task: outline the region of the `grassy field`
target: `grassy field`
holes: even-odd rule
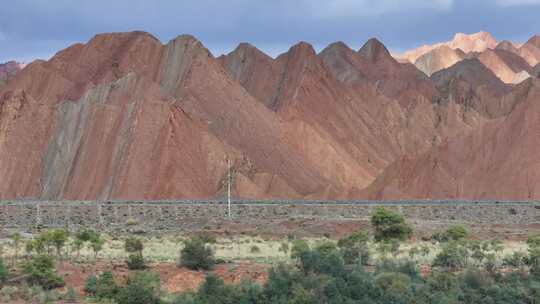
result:
[[[229,262],[247,260],[265,264],[272,264],[290,261],[290,250],[293,245],[293,241],[286,239],[264,239],[256,237],[239,236],[235,237],[216,238],[216,242],[210,245],[214,251],[217,259]],[[180,252],[187,237],[180,235],[162,235],[148,237],[144,236],[140,237],[143,241],[145,259],[150,262],[178,262]],[[116,261],[125,261],[127,254],[124,249],[124,237],[114,237],[110,235],[104,235],[105,242],[103,249],[98,256],[99,260]],[[440,245],[429,242],[418,241],[404,243],[400,246],[399,253],[393,257],[408,257],[411,248],[428,248],[429,254],[416,254],[416,260],[422,264],[429,264],[440,251]],[[527,246],[526,242],[508,241],[502,244],[503,250],[497,253],[497,257],[501,259],[506,256],[515,252],[527,252]],[[7,260],[14,254],[11,239],[0,239],[0,249]],[[80,252],[79,261],[86,262],[94,260],[94,255],[90,248],[83,248]],[[311,247],[315,247],[320,243],[337,241],[325,238],[309,238],[304,239]],[[375,259],[382,257],[376,244],[370,243],[371,256]],[[71,249],[68,242],[67,250],[72,258],[77,254]],[[19,255],[24,254],[24,246],[21,247]],[[284,251],[284,247],[290,249]]]

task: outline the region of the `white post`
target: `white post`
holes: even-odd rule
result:
[[[229,158],[227,159],[228,163],[228,218],[231,219],[231,162]]]

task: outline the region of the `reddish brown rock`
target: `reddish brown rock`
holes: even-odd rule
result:
[[[532,66],[534,66],[540,62],[540,37],[539,35],[535,35],[526,42],[519,50],[519,54]]]
[[[455,50],[445,45],[438,47],[421,56],[414,62],[415,66],[429,76],[436,72],[449,67],[462,60],[465,58],[465,53],[459,49]]]
[[[408,196],[408,189],[392,188],[393,179],[387,177],[392,167],[405,157],[415,160],[435,151],[442,145],[462,139],[510,116],[533,96],[535,84],[527,81],[514,88],[503,83],[477,59],[464,60],[429,77],[410,63],[404,64],[395,60],[381,42],[372,38],[357,52],[342,43],[332,44],[319,54],[307,43],[299,43],[274,60],[249,44],[241,44],[231,53],[216,59],[195,37],[184,35],[164,44],[145,32],[100,34],[85,44],[76,44],[56,54],[51,60],[33,62],[0,87],[0,199],[25,198],[60,199],[155,199],[210,198],[224,195],[228,158],[232,159],[234,174],[233,196],[244,198],[278,198],[331,199],[360,198],[362,194],[377,196],[386,190],[362,191],[369,186],[372,190],[384,180],[390,183],[385,189]]]
[[[478,59],[500,79],[505,83],[516,84],[521,82],[530,77],[531,67],[522,57],[512,52],[499,49],[493,50],[489,49],[478,55]]]
[[[416,49],[411,50],[397,56],[412,63],[416,62],[421,56],[433,50],[442,46],[447,46],[452,49],[456,50],[459,49],[465,53],[476,52],[482,52],[488,49],[494,49],[497,45],[497,41],[488,32],[480,32],[472,34],[457,33],[451,41],[444,42],[431,45],[424,45]]]
[[[385,171],[363,194],[372,199],[415,198],[433,199],[442,198],[510,200],[521,200],[538,199],[540,195],[540,161],[537,149],[540,140],[535,131],[540,127],[540,112],[538,100],[540,96],[540,85],[537,80],[529,79],[518,86],[510,98],[520,99],[511,113],[506,118],[494,120],[466,136],[454,138],[418,157],[405,156],[388,167]]]

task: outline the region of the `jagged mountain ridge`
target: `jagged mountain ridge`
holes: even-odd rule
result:
[[[51,60],[33,62],[0,88],[0,199],[25,198],[61,199],[151,199],[206,198],[223,195],[228,156],[234,161],[234,195],[243,198],[282,198],[331,199],[362,198],[366,189],[402,157],[418,158],[453,138],[463,138],[495,120],[505,117],[525,98],[520,89],[492,80],[493,74],[487,68],[473,70],[482,74],[477,85],[463,86],[463,75],[449,70],[440,82],[428,77],[413,65],[396,61],[380,41],[371,38],[358,52],[341,43],[332,44],[318,54],[308,43],[300,43],[274,59],[248,44],[241,44],[230,54],[215,58],[194,36],[180,36],[165,44],[145,32],[100,34],[85,44],[76,44],[56,54]],[[497,94],[487,94],[493,88]]]
[[[531,76],[532,69],[540,60],[540,40],[539,36],[534,36],[525,43],[521,45],[515,44],[507,40],[499,42],[487,32],[480,32],[468,35],[460,33],[455,35],[451,41],[439,43],[432,45],[424,45],[416,49],[408,51],[401,55],[396,56],[400,61],[413,63],[429,77],[436,72],[449,67],[465,59],[476,57],[500,79],[504,82],[510,84],[517,84],[525,80]]]

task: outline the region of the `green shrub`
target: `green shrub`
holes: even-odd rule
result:
[[[259,247],[255,245],[254,245],[250,248],[250,252],[254,254],[256,253],[260,253],[261,251]]]
[[[521,252],[514,252],[513,254],[505,256],[503,259],[503,264],[507,266],[518,268],[521,267],[526,264],[527,260],[526,254],[525,254]]]
[[[208,244],[215,244],[217,241],[216,237],[214,235],[207,233],[205,233],[198,236],[198,238],[199,238],[204,242]]]
[[[289,249],[289,244],[286,242],[282,242],[280,246],[279,251],[284,253],[286,254],[288,253],[290,248]]]
[[[77,303],[78,301],[78,297],[76,292],[72,286],[69,286],[67,289],[66,293],[64,296],[65,302],[68,303]]]
[[[115,281],[112,272],[106,271],[97,276],[91,276],[86,279],[85,284],[84,290],[87,294],[99,299],[114,299],[118,292],[118,286]]]
[[[125,286],[121,288],[115,298],[116,302],[119,304],[160,304],[160,283],[159,274],[148,272],[142,272],[136,272],[129,277]]]
[[[98,237],[98,233],[92,230],[80,230],[82,231],[78,231],[75,235],[76,239],[78,239],[84,242],[87,242],[94,238]]]
[[[408,303],[407,299],[411,296],[411,282],[410,278],[406,275],[402,273],[387,272],[383,272],[376,276],[374,282],[376,287],[383,292],[382,299],[384,302],[381,303]]]
[[[47,290],[52,289],[63,286],[64,282],[63,278],[57,275],[55,269],[54,260],[49,256],[39,255],[34,257],[29,261],[23,265],[23,269],[24,273],[28,275],[27,281],[32,285],[38,285],[42,287]]]
[[[291,256],[293,258],[298,258],[302,252],[307,251],[310,249],[308,244],[305,240],[299,239],[298,240],[294,240],[292,243]]]
[[[124,247],[125,251],[129,253],[136,253],[142,256],[142,251],[143,253],[144,246],[141,240],[137,238],[133,237],[132,237],[125,239]]]
[[[89,243],[90,247],[94,253],[94,258],[97,259],[99,253],[103,248],[103,246],[105,242],[98,233],[94,233],[90,235]]]
[[[126,226],[134,226],[138,224],[138,221],[137,220],[133,218],[129,218],[126,222]]]
[[[528,246],[531,248],[540,247],[540,234],[535,234],[537,235],[532,235],[528,237],[527,242]]]
[[[141,270],[145,269],[145,262],[143,256],[142,256],[138,254],[132,254],[130,255],[129,255],[127,260],[126,263],[129,270]]]
[[[55,229],[48,232],[50,234],[49,238],[51,242],[54,246],[56,250],[58,256],[62,256],[62,250],[64,247],[68,239],[69,235],[68,231],[67,231],[63,229]]]
[[[6,268],[2,258],[0,256],[0,287],[6,281],[8,276],[8,272],[7,268]]]
[[[95,296],[97,292],[97,290],[98,278],[94,275],[90,275],[85,281],[84,290],[86,294],[93,296]]]
[[[374,227],[375,231],[375,240],[378,242],[382,241],[399,240],[405,240],[409,238],[412,234],[412,227],[406,223],[404,218],[401,214],[388,210],[384,208],[377,208],[371,218],[371,222]]]
[[[452,242],[447,244],[443,247],[441,251],[435,258],[433,262],[433,266],[446,268],[454,270],[460,269],[466,266],[467,256],[468,252],[466,248],[461,244],[457,242]]]
[[[453,240],[455,241],[463,239],[467,237],[468,235],[468,231],[464,226],[458,225],[454,225],[449,227],[446,231],[446,235],[449,240]]]
[[[191,239],[184,242],[184,247],[181,251],[180,261],[180,265],[188,268],[194,270],[208,270],[212,268],[215,263],[214,254],[211,248],[207,246],[205,242],[199,238],[196,237]]]
[[[343,255],[344,260],[346,264],[353,264],[359,262],[363,265],[367,265],[369,261],[370,254],[368,244],[369,236],[366,232],[362,231],[357,231],[346,237],[338,240],[338,246],[341,250]]]
[[[314,250],[309,250],[301,252],[299,257],[301,266],[300,267],[304,274],[314,273],[317,274],[325,274],[332,275],[336,276],[345,272],[344,262],[342,257],[337,250],[330,250],[326,247],[321,247]]]

